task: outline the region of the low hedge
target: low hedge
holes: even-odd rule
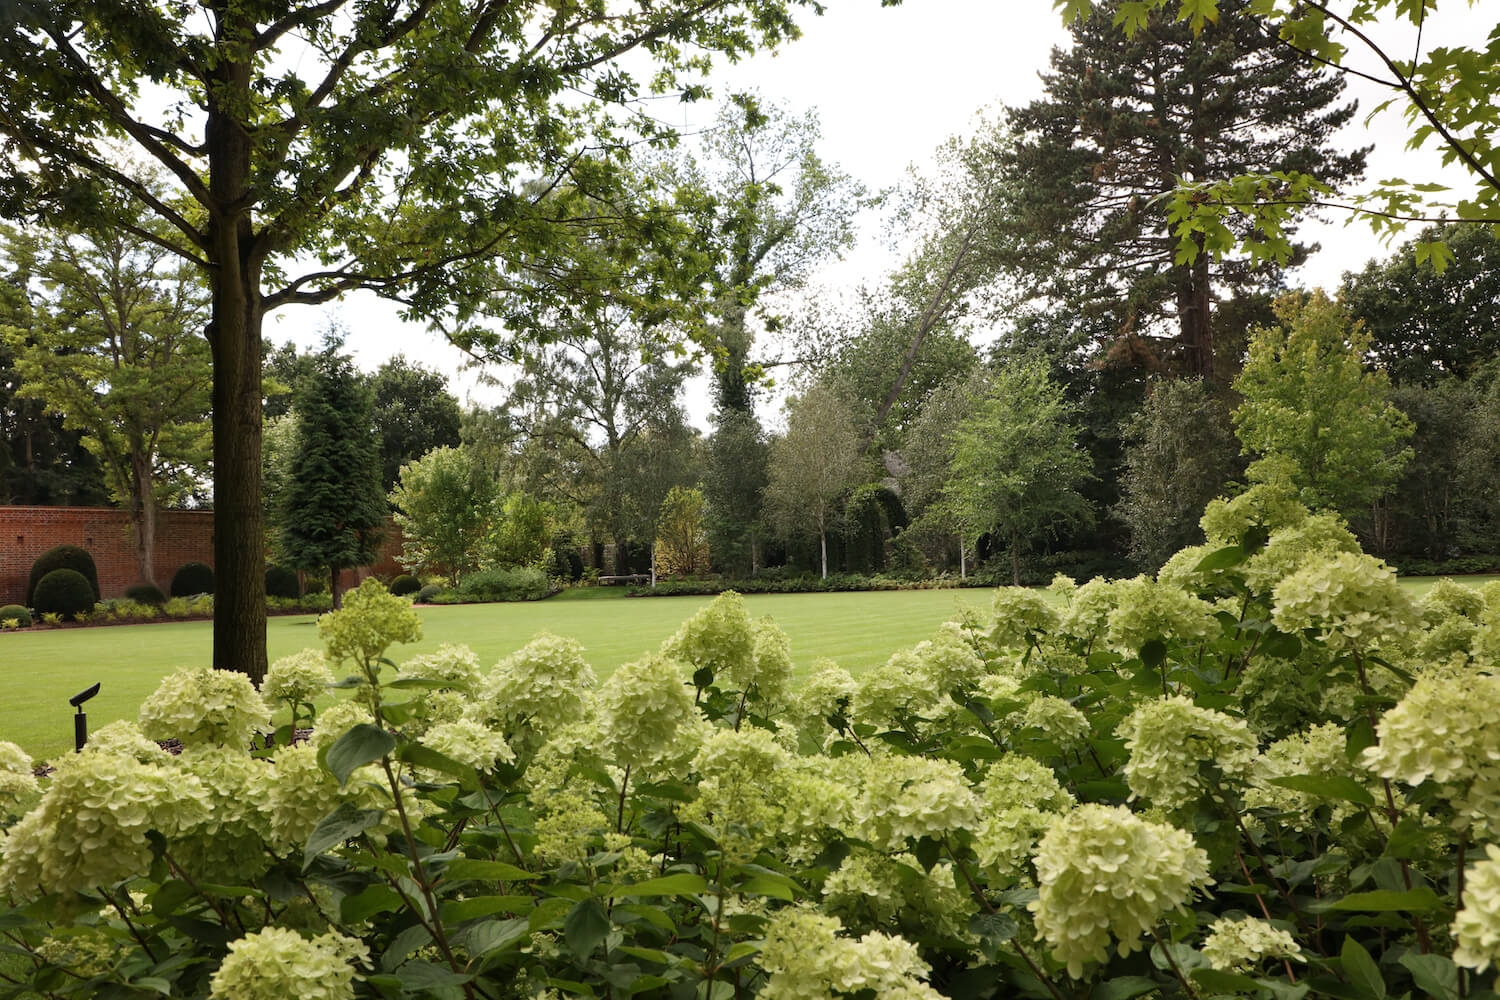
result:
[[[490,569],[471,574],[461,580],[456,588],[431,596],[430,604],[455,604],[524,601],[538,600],[549,596],[559,589],[542,570],[530,567],[520,567],[513,569]]]
[[[80,572],[70,569],[58,569],[50,572],[37,583],[33,596],[32,605],[38,614],[57,614],[68,620],[76,620],[78,616],[91,613],[96,602],[93,589],[88,579]]]
[[[69,569],[80,573],[89,583],[93,601],[99,601],[100,595],[96,566],[92,555],[86,550],[77,546],[64,544],[45,551],[33,563],[28,580],[25,602],[28,607],[35,607],[35,591],[41,579],[57,569]]]
[[[410,574],[402,574],[392,580],[389,589],[390,593],[399,596],[404,596],[417,593],[423,589],[420,580]]]
[[[170,586],[170,592],[172,597],[187,597],[202,594],[213,594],[215,587],[213,569],[203,562],[188,562],[181,565],[174,574]]]
[[[19,628],[26,628],[31,626],[32,618],[27,608],[17,605],[7,605],[0,608],[0,627]],[[16,624],[8,624],[12,622]]]
[[[1398,555],[1388,557],[1387,562],[1402,576],[1456,576],[1500,573],[1500,554],[1477,554],[1442,560],[1436,560],[1423,557]]]
[[[126,600],[145,605],[158,606],[164,605],[167,599],[160,589],[153,584],[147,583],[140,583],[127,588],[124,593]]]
[[[632,586],[627,589],[627,597],[711,596],[731,590],[743,594],[775,594],[944,589],[995,586],[992,579],[944,577],[921,580],[910,580],[884,576],[868,576],[857,574],[831,574],[826,578],[815,576],[787,576],[778,574],[770,577],[755,577],[737,580],[725,578],[707,579],[659,580],[655,588],[648,586]]]

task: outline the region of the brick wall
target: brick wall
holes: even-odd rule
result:
[[[139,581],[127,514],[122,510],[110,508],[0,506],[0,605],[23,602],[31,567],[38,555],[59,544],[72,544],[88,550],[95,560],[102,598],[121,597],[125,589]],[[166,593],[176,569],[190,560],[213,565],[213,511],[163,511],[158,513],[153,581]],[[391,524],[381,558],[375,566],[346,571],[342,581],[352,586],[373,571],[389,577],[400,571],[392,556],[400,550],[400,532]]]

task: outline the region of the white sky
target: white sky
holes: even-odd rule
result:
[[[797,112],[816,108],[822,124],[821,154],[874,191],[898,182],[910,164],[920,164],[951,134],[967,132],[978,111],[998,104],[1021,105],[1041,94],[1038,74],[1047,67],[1051,47],[1067,42],[1067,31],[1047,0],[910,0],[902,7],[880,8],[878,0],[829,0],[824,17],[806,18],[802,40],[718,70],[711,80],[717,94],[751,88]],[[330,316],[339,318],[353,334],[345,345],[368,371],[397,353],[453,375],[452,388],[461,397],[484,403],[497,402],[496,390],[477,386],[473,373],[458,373],[463,356],[423,326],[401,323],[395,306],[365,293],[322,308],[293,307],[270,319],[266,335],[311,347]],[[1346,93],[1359,99],[1361,110],[1341,138],[1340,146],[1374,145],[1366,178],[1439,179],[1463,188],[1463,172],[1442,169],[1434,152],[1404,150],[1406,127],[1397,111],[1386,112],[1367,129],[1364,114],[1389,95],[1355,79]],[[1335,214],[1326,223],[1306,222],[1300,234],[1323,247],[1304,268],[1289,275],[1289,283],[1333,288],[1345,272],[1391,252],[1364,225]],[[842,262],[832,263],[818,279],[832,290],[876,282],[894,262],[871,218],[859,245]],[[1440,44],[1479,44],[1493,26],[1494,13],[1454,5],[1425,25],[1423,51]],[[664,101],[657,111],[687,132],[707,125],[716,111],[709,102],[670,108]],[[708,408],[701,384],[690,392],[689,409],[702,425]],[[1388,32],[1378,38],[1404,55],[1410,53],[1410,38]],[[1352,64],[1372,71],[1376,67],[1356,57]]]

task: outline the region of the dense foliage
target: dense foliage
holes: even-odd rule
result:
[[[76,570],[63,568],[54,570],[45,575],[36,585],[30,604],[39,615],[59,615],[68,620],[73,620],[81,614],[87,614],[94,606],[96,598],[94,590],[89,580]]]
[[[189,597],[201,594],[213,594],[215,590],[215,579],[212,567],[200,561],[189,561],[179,566],[173,575],[169,589],[171,597]]]
[[[25,604],[33,605],[35,588],[44,576],[58,569],[71,569],[82,574],[90,583],[94,599],[98,599],[100,595],[95,561],[88,551],[78,546],[63,544],[47,550],[33,562],[28,579]]]
[[[324,646],[277,662],[258,693],[243,676],[190,668],[168,676],[133,724],[107,726],[83,754],[62,758],[40,797],[24,753],[0,744],[0,797],[34,804],[0,842],[1,923],[21,961],[18,986],[61,997],[142,991],[233,998],[586,996],[828,998],[1254,996],[1261,1000],[1379,1000],[1419,991],[1439,1000],[1491,1000],[1500,948],[1500,590],[1441,583],[1415,602],[1332,515],[1308,513],[1288,491],[1264,484],[1205,512],[1205,545],[1180,551],[1155,579],[1056,581],[1051,592],[999,589],[991,616],[955,622],[857,678],[827,660],[796,671],[785,634],[726,594],[641,658],[598,683],[578,644],[544,633],[485,673],[467,648],[448,646],[396,666],[388,650],[422,634],[410,604],[369,580],[318,625]],[[284,741],[339,670],[349,697],[319,711],[311,744]],[[252,759],[244,748],[269,726],[274,701],[289,721]],[[165,756],[151,739],[180,738],[183,755]]]

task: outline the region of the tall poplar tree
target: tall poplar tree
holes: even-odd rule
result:
[[[1174,231],[1165,201],[1181,180],[1212,181],[1249,173],[1296,170],[1332,185],[1357,178],[1363,170],[1364,152],[1339,153],[1330,145],[1335,131],[1353,115],[1353,104],[1340,104],[1344,80],[1308,61],[1249,14],[1250,0],[1222,0],[1215,22],[1188,23],[1169,11],[1151,12],[1130,35],[1113,18],[1131,4],[1097,4],[1091,15],[1072,22],[1073,47],[1054,51],[1044,97],[1011,113],[1010,127],[1016,134],[1013,183],[999,188],[1012,202],[1017,228],[1012,260],[1040,295],[1104,323],[1116,357],[1223,382],[1215,344],[1216,301],[1277,285],[1281,268],[1273,261],[1205,253],[1202,232],[1184,242]],[[1254,241],[1254,226],[1243,218],[1227,220],[1237,239]],[[1299,262],[1307,248],[1293,244],[1287,265]]]

